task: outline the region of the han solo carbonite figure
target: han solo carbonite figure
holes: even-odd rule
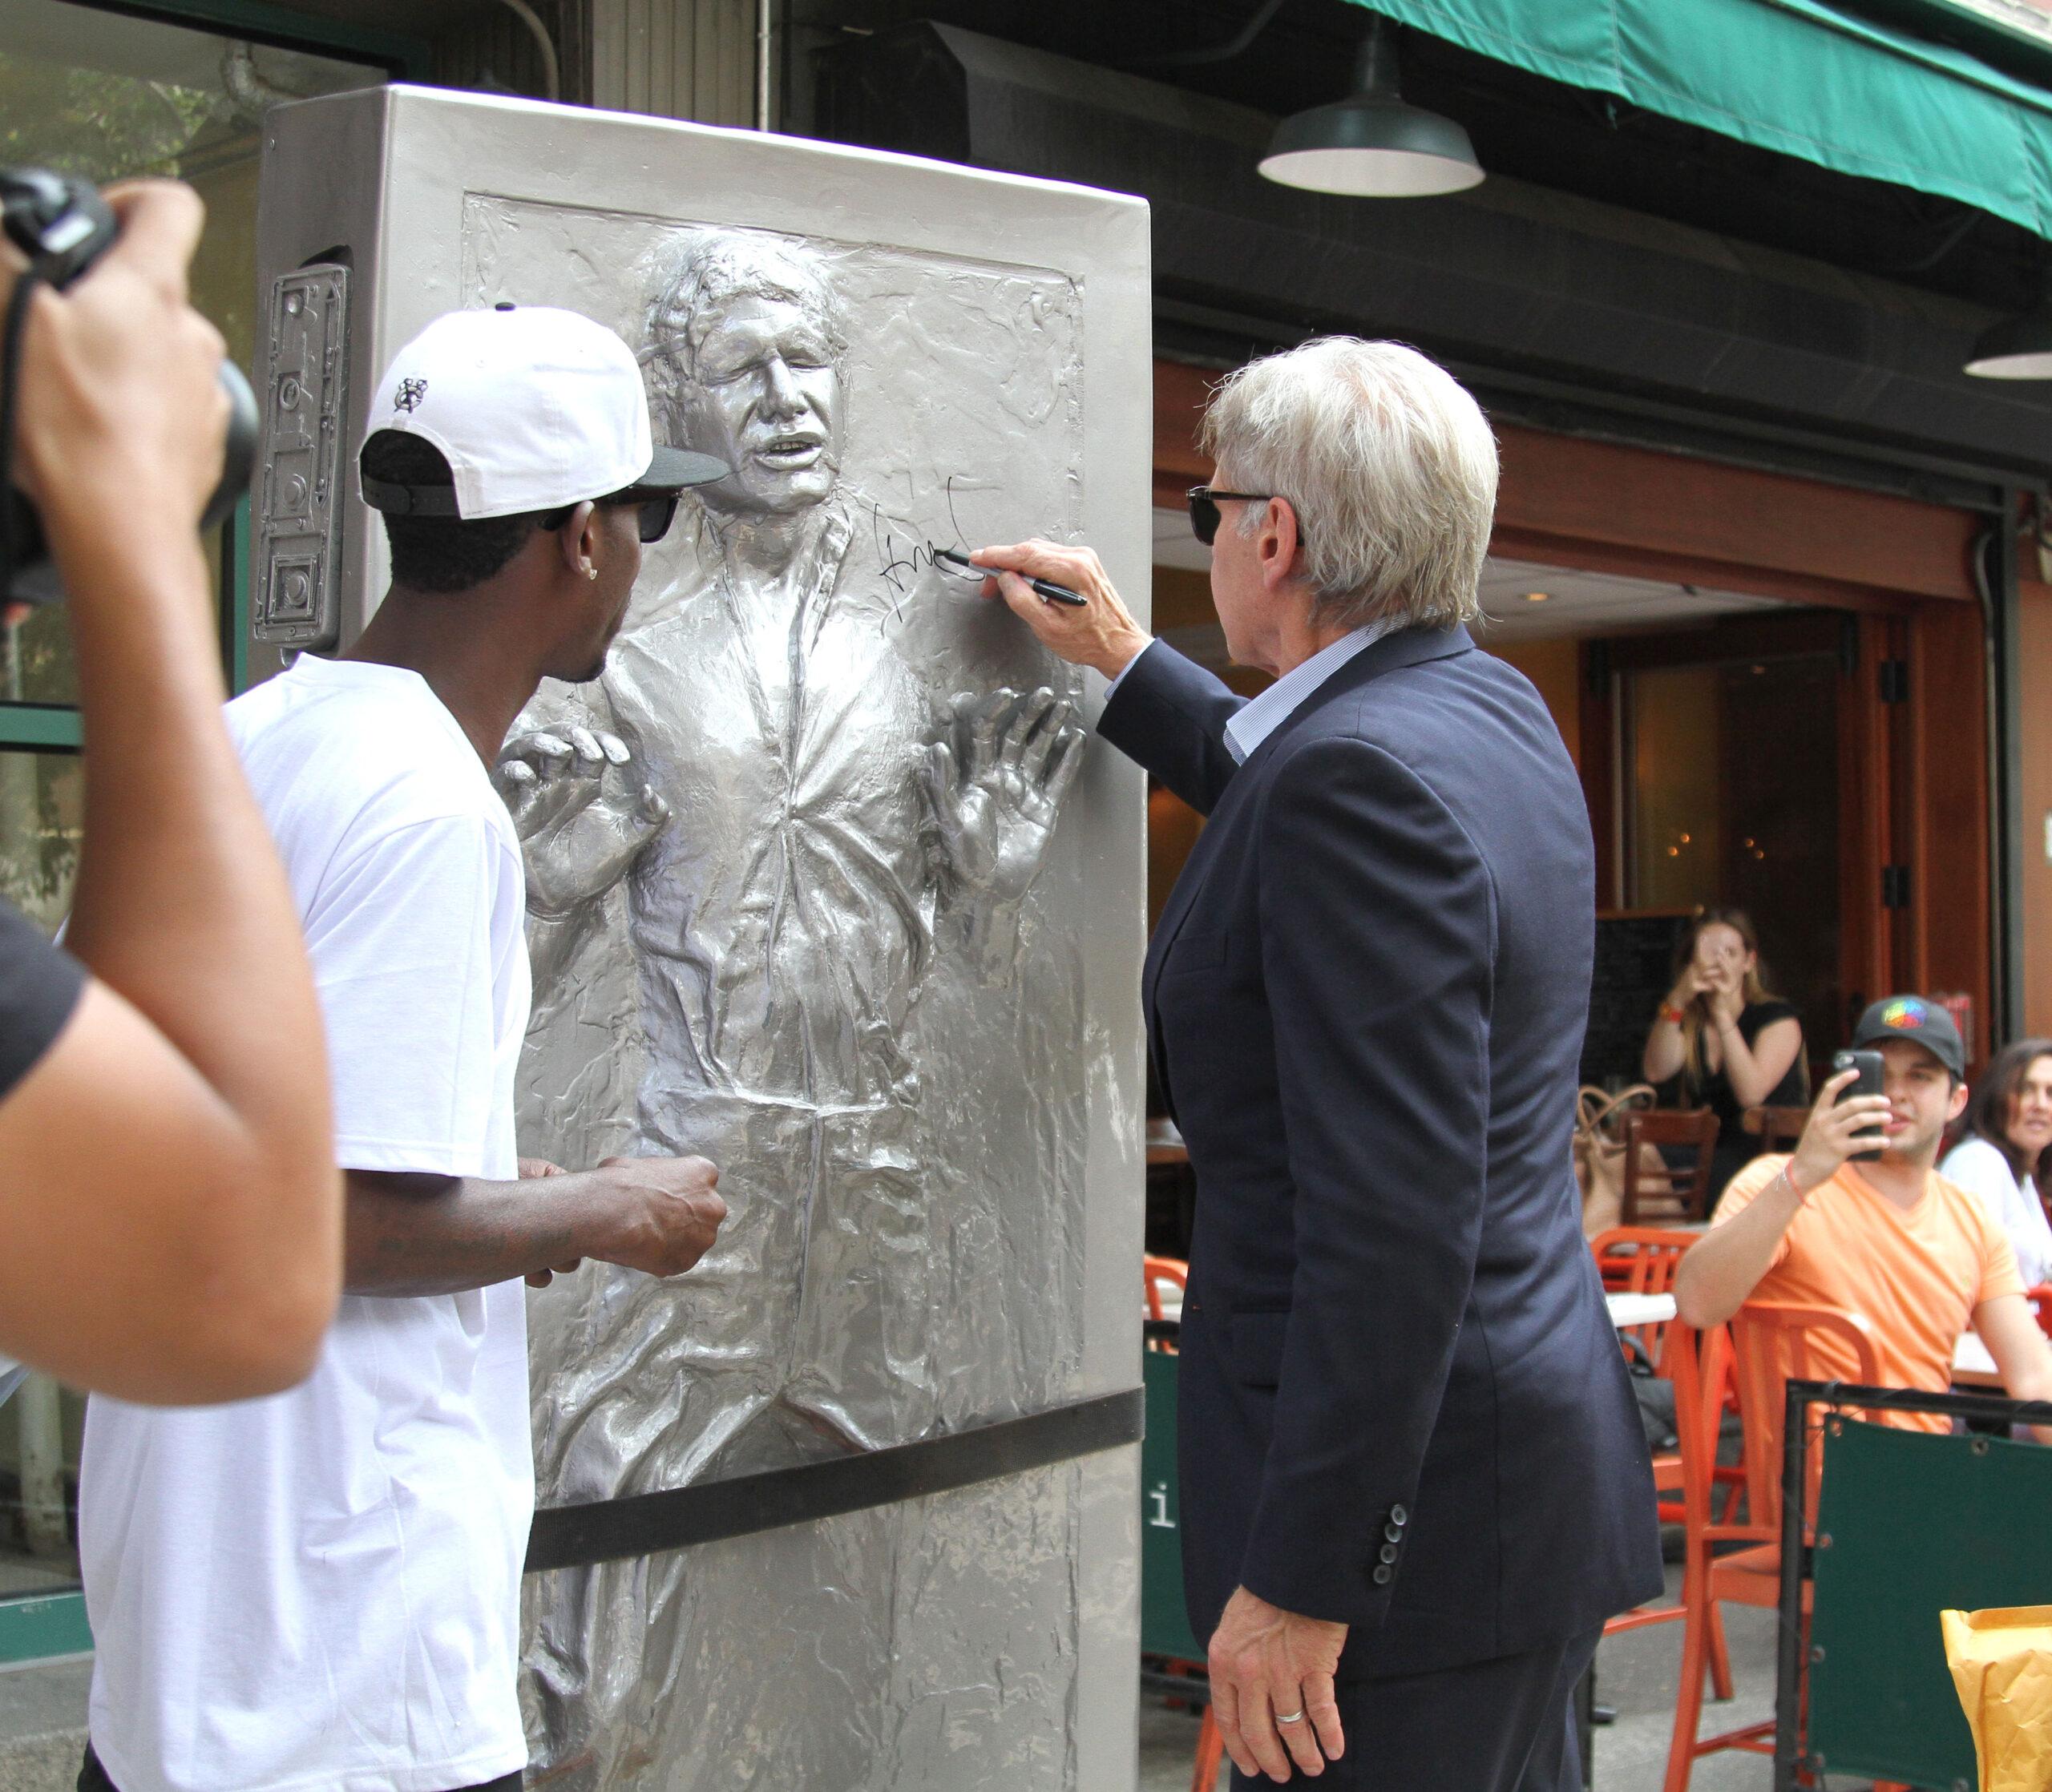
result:
[[[937,1091],[951,1031],[936,979],[996,1012],[1014,1006],[1023,909],[1085,748],[1072,705],[1053,688],[962,690],[934,637],[935,582],[912,531],[843,478],[844,309],[817,251],[753,232],[700,232],[651,308],[643,355],[660,438],[719,456],[734,471],[688,501],[669,542],[652,551],[603,682],[531,709],[499,772],[527,853],[536,1009],[527,1080],[560,1107],[604,1108],[604,1068],[638,1035],[640,1070],[627,1150],[702,1153],[719,1163],[732,1219],[687,1290],[588,1267],[536,1463],[545,1503],[613,1497],[903,1442],[947,1427],[956,1379],[941,1314],[975,1294],[951,1277],[935,1211],[967,1177],[952,1132],[975,1129],[967,1100]],[[694,1691],[671,1683],[694,1647],[677,1606],[690,1570],[657,1558],[630,1599],[600,1569],[545,1612],[538,1676],[547,1745],[567,1765],[615,1750],[620,1732],[690,1721]],[[604,992],[625,958],[636,987],[632,1025]],[[980,1369],[1000,1402],[1030,1403],[1030,1376],[1008,1386]],[[577,1783],[632,1783],[623,1756]],[[1020,1164],[1024,1205],[1048,1165]],[[822,1589],[849,1568],[822,1563]]]

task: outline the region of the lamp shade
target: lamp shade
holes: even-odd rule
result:
[[[2052,379],[2052,300],[2026,313],[1999,321],[1978,337],[1964,369],[1969,375],[1987,378],[2018,380]]]
[[[1395,36],[1379,16],[1372,19],[1362,42],[1355,71],[1355,91],[1343,100],[1293,115],[1278,126],[1258,172],[1279,184],[1337,195],[1378,197],[1426,196],[1460,191],[1484,178],[1464,128],[1449,119],[1407,104],[1400,95]]]
[[[1480,183],[1484,177],[1465,130],[1456,122],[1383,94],[1363,93],[1289,117],[1278,128],[1258,172],[1282,184],[1335,194],[1379,197],[1426,196],[1460,191]]]

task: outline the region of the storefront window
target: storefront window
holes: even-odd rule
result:
[[[75,663],[61,604],[32,611],[28,620],[18,626],[0,628],[0,702],[75,705],[78,700]]]
[[[1634,669],[1620,680],[1626,727],[1627,906],[1643,910],[1735,906],[1755,922],[1775,989],[1799,1007],[1814,1056],[1838,1037],[1842,1019],[1839,850],[1838,665],[1828,655],[1808,654],[1755,661],[1738,660]]]
[[[69,906],[83,831],[83,781],[82,761],[72,753],[0,750],[0,894],[48,933],[54,933]]]
[[[1628,680],[1632,776],[1631,858],[1634,870],[1630,906],[1642,909],[1680,909],[1719,904],[1725,882],[1719,776],[1723,763],[1719,668],[1690,666],[1635,672]]]
[[[254,357],[254,237],[260,121],[267,103],[377,84],[386,79],[384,69],[336,57],[252,45],[202,30],[112,14],[65,0],[10,0],[0,12],[0,166],[39,165],[99,184],[133,176],[174,176],[194,185],[208,204],[208,226],[190,276],[194,303],[224,333],[230,355],[248,370]],[[75,703],[76,676],[61,615],[55,607],[0,639],[0,702]],[[219,543],[212,544],[219,586]]]

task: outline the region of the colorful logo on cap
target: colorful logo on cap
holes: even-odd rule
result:
[[[1920,1028],[1925,1024],[1928,1011],[1926,1005],[1922,1001],[1906,999],[1890,1002],[1884,1010],[1880,1018],[1883,1024],[1892,1029],[1913,1030]]]
[[[427,385],[424,378],[408,377],[402,380],[394,399],[394,408],[411,414],[426,397]]]

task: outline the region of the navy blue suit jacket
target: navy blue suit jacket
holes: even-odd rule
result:
[[[1187,1605],[1198,1637],[1207,1637],[1237,1584],[1287,1610],[1350,1624],[1343,1676],[1416,1672],[1479,1661],[1580,1634],[1662,1588],[1653,1487],[1644,1436],[1581,1225],[1570,1133],[1593,962],[1594,874],[1589,827],[1576,773],[1530,684],[1456,628],[1392,634],[1349,660],[1236,768],[1222,732],[1242,699],[1161,643],[1131,668],[1104,709],[1099,732],[1210,818],[1153,934],[1143,985],[1155,1072],[1189,1147],[1197,1201],[1180,1362],[1180,1491]]]

